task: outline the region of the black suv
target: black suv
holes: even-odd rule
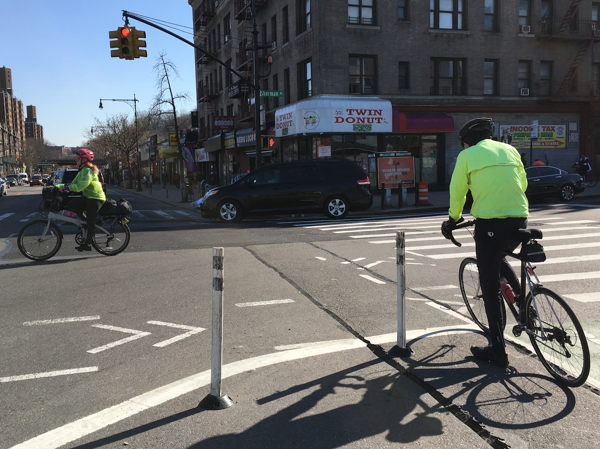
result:
[[[200,209],[203,217],[216,218],[225,223],[237,222],[249,213],[270,212],[299,212],[322,211],[328,218],[344,218],[349,211],[365,210],[372,206],[373,198],[369,191],[370,181],[367,175],[357,162],[344,159],[334,160],[298,161],[268,165],[260,168],[245,176],[233,184],[211,190],[203,197]]]
[[[73,181],[79,172],[79,169],[59,169],[53,173],[52,177],[46,180],[45,181],[42,193],[45,209],[50,209],[51,203],[53,196],[53,190],[55,187],[59,188],[69,184]],[[106,185],[102,173],[99,172],[98,176],[103,189],[106,195]],[[82,196],[80,192],[71,192],[65,200],[67,200],[65,203],[71,198]]]

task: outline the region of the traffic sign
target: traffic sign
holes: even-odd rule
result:
[[[263,97],[282,97],[284,96],[283,91],[277,91],[265,90],[261,90],[260,92],[260,96]]]

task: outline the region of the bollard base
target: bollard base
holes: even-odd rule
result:
[[[199,407],[200,407],[206,410],[220,410],[228,408],[233,405],[233,401],[226,395],[219,397],[209,394],[199,403]]]
[[[414,350],[413,352],[411,348],[401,348],[397,345],[393,346],[388,353],[391,357],[410,357],[414,355]]]

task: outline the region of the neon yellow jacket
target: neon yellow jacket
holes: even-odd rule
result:
[[[71,191],[78,192],[82,192],[83,196],[90,199],[96,199],[106,201],[106,197],[103,191],[102,186],[96,174],[94,174],[93,170],[88,167],[84,167],[77,175],[75,178],[68,186]]]
[[[470,213],[476,218],[488,219],[493,218],[528,217],[528,201],[524,193],[527,188],[527,180],[519,152],[510,145],[488,139],[486,139],[464,150],[458,155],[450,186],[450,201],[449,216],[456,221],[460,220],[468,189],[472,190],[473,204]]]

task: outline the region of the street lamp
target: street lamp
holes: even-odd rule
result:
[[[141,178],[140,167],[141,169],[141,162],[139,148],[138,121],[137,123],[137,102],[140,100],[137,100],[135,94],[133,99],[100,99],[99,109],[103,109],[102,101],[112,101],[125,102],[131,106],[130,102],[133,102],[134,114],[135,120],[136,138],[137,170],[137,184],[136,191],[142,191]]]

